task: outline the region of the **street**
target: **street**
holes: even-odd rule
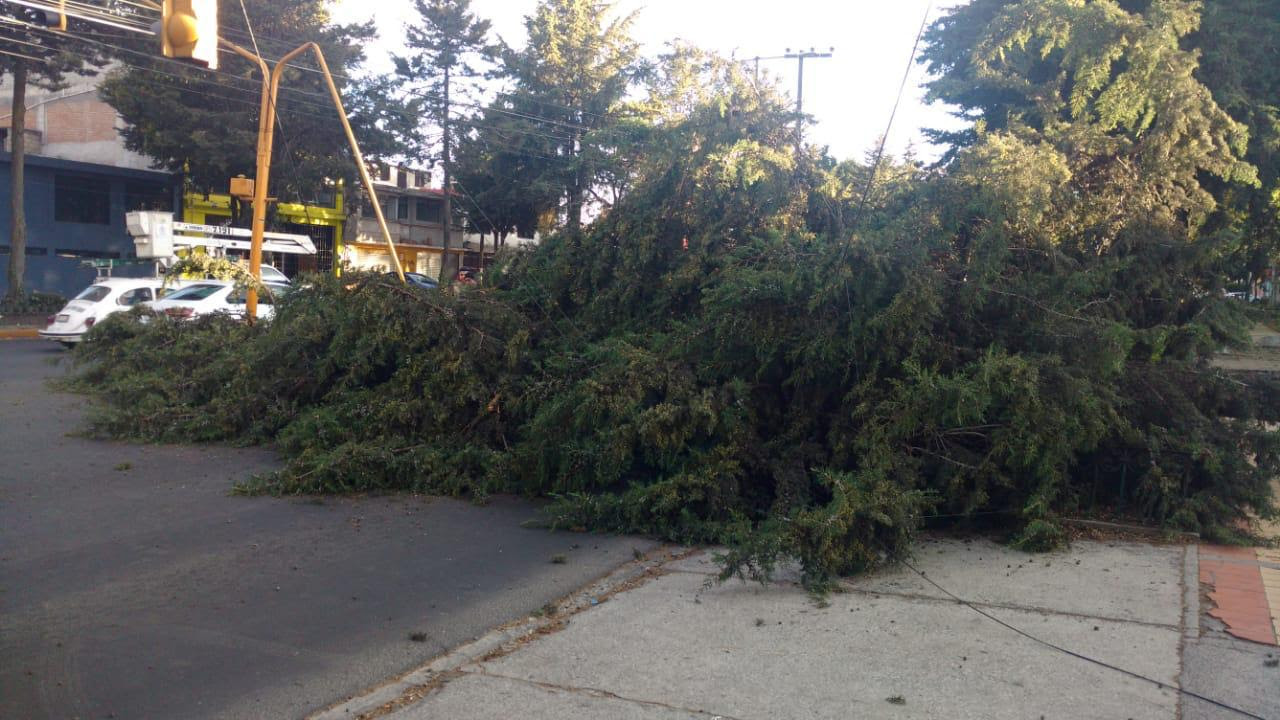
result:
[[[505,622],[521,617],[653,546],[647,540],[553,533],[521,528],[535,508],[523,501],[499,498],[483,506],[450,500],[415,497],[288,499],[230,497],[233,481],[272,468],[277,459],[267,450],[218,447],[139,446],[72,437],[81,427],[83,398],[50,391],[44,380],[64,371],[52,362],[65,354],[50,342],[0,341],[0,579],[0,718],[295,718],[341,700]]]

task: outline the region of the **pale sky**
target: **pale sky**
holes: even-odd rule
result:
[[[668,41],[678,38],[701,47],[745,59],[786,54],[787,49],[835,49],[833,58],[805,61],[804,109],[818,122],[807,135],[811,142],[829,145],[836,158],[861,158],[884,132],[920,23],[931,2],[920,0],[616,0],[617,13],[640,10],[632,29],[645,54],[656,55]],[[924,127],[958,127],[942,106],[923,105],[924,68],[915,64],[889,140],[889,151],[897,154],[914,141],[919,155],[932,159],[938,152],[925,146],[919,130]],[[415,16],[408,0],[338,0],[334,13],[337,21],[364,21],[376,14],[381,35],[380,45],[367,49],[373,69],[389,68],[386,56],[401,49],[398,37]],[[514,46],[524,45],[523,19],[534,9],[537,0],[472,0],[473,13],[492,22],[494,31]],[[775,60],[760,64],[778,77],[793,98],[796,85],[796,61]],[[957,0],[940,0],[929,13],[930,20],[939,17],[942,8],[958,5]]]

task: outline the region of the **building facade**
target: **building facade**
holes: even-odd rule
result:
[[[444,256],[443,243],[444,219],[442,190],[431,187],[431,174],[425,171],[379,164],[372,169],[375,190],[403,269],[408,272],[418,272],[434,278],[438,277]],[[357,269],[390,271],[394,266],[369,199],[362,191],[361,202],[348,226],[343,260],[350,266]],[[466,252],[464,228],[455,212],[452,226],[451,253],[459,257],[456,265],[461,265]]]
[[[131,170],[152,170],[152,163],[149,158],[127,150],[119,133],[125,124],[111,106],[100,99],[97,92],[100,77],[69,75],[67,88],[56,91],[48,91],[35,87],[27,87],[26,144],[28,154]],[[10,128],[12,97],[12,82],[8,75],[0,78],[0,135],[3,139],[3,150],[11,151]]]
[[[274,222],[271,229],[281,232],[305,235],[311,238],[318,250],[314,256],[264,253],[264,262],[273,265],[290,277],[309,272],[341,272],[344,250],[343,237],[348,220],[343,189],[339,184],[320,194],[316,204],[277,203],[274,207]],[[227,194],[214,194],[188,193],[184,196],[180,218],[186,222],[210,225],[232,225],[232,197]]]
[[[73,296],[93,281],[99,272],[122,276],[154,273],[154,264],[136,262],[132,239],[125,228],[125,213],[134,210],[178,210],[181,184],[174,174],[152,170],[150,160],[126,149],[119,133],[124,124],[112,108],[97,96],[97,77],[68,76],[68,87],[52,92],[29,86],[27,93],[24,205],[27,229],[25,285],[31,289]],[[11,196],[11,123],[12,81],[0,77],[0,196]],[[0,265],[8,265],[11,249],[11,209],[8,201],[0,203]],[[7,291],[7,273],[0,272],[0,295]]]
[[[81,291],[102,272],[120,276],[145,276],[154,272],[154,263],[136,261],[133,239],[126,230],[125,213],[134,210],[174,210],[181,190],[176,178],[168,173],[120,168],[28,154],[25,165],[25,208],[27,235],[25,284],[29,289],[71,296]],[[12,250],[10,242],[11,208],[7,201],[0,204],[0,264],[7,267]],[[11,155],[0,152],[0,197],[10,197]],[[0,273],[0,295],[8,291],[7,273]]]

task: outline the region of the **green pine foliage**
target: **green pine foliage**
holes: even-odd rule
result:
[[[931,517],[992,518],[1031,550],[1062,542],[1055,517],[1115,512],[1222,540],[1239,538],[1249,514],[1276,516],[1270,484],[1280,467],[1276,381],[1230,377],[1210,365],[1215,351],[1248,342],[1249,310],[1220,293],[1227,270],[1218,235],[1204,224],[1217,206],[1202,177],[1252,188],[1257,176],[1242,158],[1248,129],[1222,112],[1194,76],[1194,54],[1179,43],[1194,27],[1196,4],[1156,0],[1146,16],[1109,2],[977,3],[971,12],[1002,6],[967,42],[985,81],[1002,74],[1004,121],[981,123],[940,171],[891,162],[861,217],[858,206],[867,168],[793,151],[793,119],[781,99],[751,82],[731,63],[706,63],[685,110],[653,123],[654,151],[619,204],[585,229],[552,235],[535,250],[506,256],[481,288],[418,292],[376,277],[316,278],[280,303],[275,321],[251,328],[213,320],[178,325],[123,317],[104,323],[81,348],[78,385],[103,399],[92,423],[105,434],[150,439],[276,443],[289,461],[283,470],[242,489],[281,494],[399,490],[470,495],[509,491],[554,498],[547,521],[555,527],[648,533],[683,542],[725,543],[725,576],[764,577],[784,558],[799,559],[813,588],[908,552],[914,533]],[[935,29],[933,52],[951,51],[966,11],[961,8]],[[1109,94],[1133,94],[1138,113]]]

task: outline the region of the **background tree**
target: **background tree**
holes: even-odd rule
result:
[[[1010,2],[1006,0],[980,0],[955,10],[931,29],[924,58],[937,79],[929,83],[929,97],[957,105],[978,123],[977,131],[956,138],[958,147],[979,144],[983,137],[1024,144],[1032,151],[1054,153],[1068,173],[1056,222],[1043,225],[1046,240],[1069,243],[1086,252],[1102,252],[1118,241],[1134,240],[1152,226],[1198,230],[1218,204],[1200,181],[1202,176],[1215,176],[1223,182],[1257,186],[1257,170],[1242,159],[1250,132],[1215,103],[1211,91],[1196,79],[1197,55],[1182,48],[1185,38],[1199,26],[1201,4],[1192,0],[1156,0],[1127,3],[1144,10],[1131,12],[1114,0],[1083,2]]]
[[[1245,159],[1259,170],[1259,185],[1207,181],[1221,206],[1211,225],[1224,240],[1224,252],[1230,253],[1236,277],[1243,279],[1247,273],[1256,276],[1275,263],[1280,249],[1280,62],[1280,0],[1210,0],[1204,4],[1201,28],[1189,37],[1189,43],[1201,53],[1201,63],[1195,75],[1210,89],[1217,103],[1236,120],[1250,128],[1250,137]]]
[[[394,58],[398,74],[412,83],[414,89],[421,92],[430,117],[442,132],[440,158],[443,175],[444,204],[443,251],[440,282],[448,282],[453,278],[456,268],[450,249],[453,214],[452,201],[452,91],[455,80],[474,78],[479,74],[471,62],[492,55],[487,38],[490,27],[489,21],[480,19],[470,12],[470,0],[413,0],[420,21],[408,28],[406,42],[411,54]]]
[[[541,138],[521,132],[522,123],[504,112],[505,105],[500,101],[485,109],[459,138],[456,162],[456,180],[468,203],[473,203],[475,212],[470,214],[477,232],[494,235],[496,246],[502,246],[508,236],[532,237],[540,230],[548,230],[554,223],[554,217],[560,203],[560,187],[545,185]]]
[[[100,52],[69,41],[67,36],[54,31],[32,26],[30,9],[7,4],[0,11],[0,65],[0,82],[8,82],[12,88],[12,98],[8,126],[11,149],[11,219],[9,233],[10,250],[7,271],[7,301],[18,302],[24,295],[27,232],[25,214],[25,143],[26,92],[30,86],[52,91],[65,87],[69,75],[93,75],[105,62]],[[74,33],[86,32],[91,26],[75,18],[69,18],[69,32]]]
[[[629,34],[632,16],[609,19],[614,5],[593,0],[542,0],[525,22],[528,38],[523,50],[504,52],[504,73],[513,83],[513,92],[500,98],[503,109],[529,140],[521,142],[521,152],[532,154],[526,147],[533,146],[544,161],[538,169],[536,185],[557,188],[563,200],[566,223],[571,231],[581,226],[585,204],[597,181],[611,161],[618,107],[637,75],[637,45]]]
[[[100,94],[125,119],[123,134],[127,148],[154,159],[157,167],[184,174],[190,187],[198,191],[225,191],[229,178],[241,174],[254,176],[261,77],[258,66],[224,50],[216,73],[160,58],[150,37],[135,41],[112,41],[120,65],[101,83]],[[401,140],[412,135],[417,122],[411,108],[393,99],[394,83],[388,78],[358,78],[366,45],[376,36],[372,24],[336,25],[330,21],[326,0],[245,0],[261,53],[274,60],[306,41],[318,42],[333,72],[362,151],[370,159],[402,154]],[[309,68],[310,58],[304,55],[285,73],[277,106],[279,122],[273,156],[272,195],[312,202],[329,181],[340,180],[354,188],[358,176],[322,76]],[[239,2],[223,2],[219,9],[219,27],[225,37],[252,50],[253,45]]]

